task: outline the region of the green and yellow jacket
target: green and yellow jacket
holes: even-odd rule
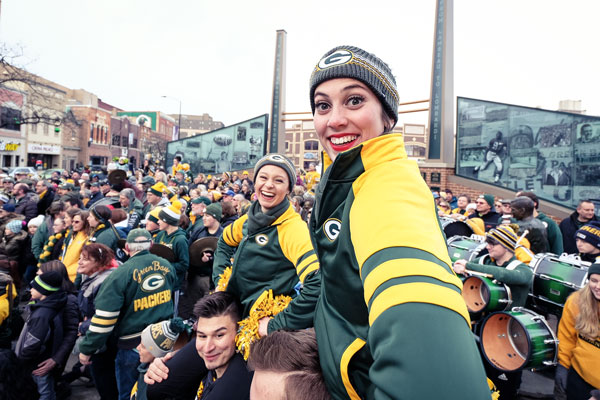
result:
[[[183,229],[179,228],[171,234],[169,234],[165,231],[160,231],[153,240],[154,243],[161,244],[171,248],[175,255],[175,260],[172,264],[177,274],[174,290],[179,290],[181,283],[185,278],[186,273],[189,268],[189,254],[188,241],[186,233]]]
[[[119,236],[111,222],[108,222],[108,227],[104,223],[105,226],[100,229],[93,232],[91,237],[89,238],[89,242],[93,243],[104,244],[116,253]]]
[[[255,222],[260,206],[257,202],[253,203],[248,213],[225,228],[218,244],[213,265],[213,280],[216,286],[219,280],[219,276],[227,267],[232,266],[232,272],[226,290],[237,296],[243,306],[243,318],[247,317],[252,306],[264,291],[272,289],[274,295],[286,295],[294,298],[285,310],[276,315],[270,322],[268,328],[269,332],[282,328],[295,329],[309,328],[313,325],[314,311],[320,288],[319,264],[311,243],[307,226],[286,198],[275,220],[267,224],[249,223],[249,219]],[[299,282],[303,285],[298,295],[296,289]],[[232,256],[234,260],[231,265]]]
[[[387,134],[367,141],[356,147],[338,155],[333,163],[323,154],[326,170],[318,187],[316,201],[309,227],[321,267],[321,293],[315,314],[315,327],[321,364],[326,384],[334,399],[432,399],[442,397],[453,400],[476,399],[490,399],[490,393],[480,356],[470,328],[469,314],[461,294],[462,284],[452,270],[444,237],[436,215],[434,201],[415,162],[407,159],[402,135]],[[468,384],[461,384],[464,378],[468,377]]]
[[[524,307],[533,281],[533,272],[530,267],[522,263],[514,256],[503,264],[499,266],[489,255],[485,255],[471,262],[467,262],[466,267],[467,269],[492,275],[494,279],[507,285],[510,289],[513,301],[510,307]]]
[[[168,261],[152,254],[147,251],[143,251],[136,254],[110,274],[103,283],[95,300],[96,310],[86,335],[79,347],[82,354],[89,355],[93,354],[103,346],[111,335],[119,339],[124,348],[134,348],[138,343],[142,331],[150,324],[171,318],[173,314],[172,289],[176,278],[174,269]]]

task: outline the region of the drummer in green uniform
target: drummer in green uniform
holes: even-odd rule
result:
[[[510,227],[503,225],[499,225],[486,233],[486,239],[488,254],[470,262],[463,259],[455,261],[453,268],[456,273],[468,275],[468,271],[473,271],[488,274],[490,278],[507,285],[511,291],[512,297],[512,307],[524,307],[533,279],[533,273],[530,267],[522,263],[515,257],[515,253],[518,237]],[[521,382],[521,371],[503,373],[484,361],[484,363],[488,376],[494,383],[504,398],[516,398],[516,394]]]

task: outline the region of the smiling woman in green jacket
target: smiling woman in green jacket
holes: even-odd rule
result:
[[[416,163],[407,159],[402,135],[390,133],[397,121],[398,93],[395,80],[387,64],[372,54],[353,46],[339,46],[327,52],[314,68],[310,81],[310,98],[316,132],[325,151],[323,155],[324,172],[316,192],[316,200],[309,226],[321,267],[321,293],[315,314],[315,326],[321,364],[328,389],[335,399],[482,399],[491,397],[481,360],[470,327],[469,315],[461,295],[462,284],[452,271],[445,241],[437,219],[433,196],[423,180]]]

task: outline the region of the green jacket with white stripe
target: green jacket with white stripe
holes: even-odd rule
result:
[[[109,275],[102,285],[95,301],[96,310],[88,331],[79,346],[81,354],[90,355],[101,349],[111,335],[135,347],[142,332],[148,325],[171,318],[173,313],[172,291],[176,276],[175,271],[168,261],[152,254],[147,251],[143,251],[134,255]]]
[[[315,314],[315,328],[324,380],[334,399],[491,399],[482,363],[470,326],[469,314],[461,294],[462,284],[452,270],[446,244],[437,217],[433,198],[414,161],[407,159],[402,136],[398,134],[386,134],[369,140],[338,155],[333,163],[324,155],[325,172],[317,189],[315,205],[309,227],[321,270],[321,293]]]

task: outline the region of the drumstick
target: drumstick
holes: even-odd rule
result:
[[[490,274],[480,272],[471,270],[465,269],[465,272],[471,275],[481,276],[483,277],[490,278],[494,278],[494,276]]]

